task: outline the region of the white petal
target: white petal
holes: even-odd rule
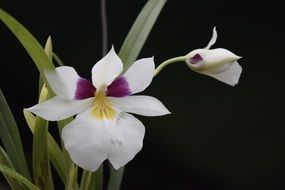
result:
[[[115,169],[117,169],[129,162],[142,148],[145,129],[142,123],[131,115],[124,113],[120,113],[114,120],[97,120],[92,115],[92,109],[89,109],[77,116],[76,119],[63,129],[62,135],[65,146],[70,155],[71,159],[78,165],[86,170],[93,171],[97,170],[105,159],[109,159]]]
[[[217,39],[217,34],[216,27],[213,28],[213,33],[211,39],[208,44],[204,49],[210,49],[211,46],[214,45]]]
[[[57,67],[55,71],[45,71],[45,75],[49,85],[56,94],[58,96],[64,99],[74,99],[77,86],[78,79],[80,78],[77,73],[74,69],[75,68],[67,66],[63,66],[61,67]]]
[[[155,68],[155,64],[153,58],[154,57],[150,58],[146,58],[138,60],[128,69],[124,75],[125,78],[128,82],[130,90],[132,94],[137,93],[142,91],[146,88],[148,87],[152,80]]]
[[[82,100],[68,100],[62,99],[56,96],[56,97],[50,99],[46,101],[29,108],[27,110],[43,118],[50,121],[55,121],[62,120],[79,113],[91,106],[93,101],[94,101],[94,98],[90,98]]]
[[[112,164],[115,169],[118,169],[126,164],[131,160],[132,160],[137,153],[142,149],[143,144],[143,140],[145,132],[145,128],[143,124],[137,119],[133,116],[129,114],[125,113],[122,112],[119,116],[116,123],[116,126],[112,128],[111,129],[110,131],[112,135],[111,144],[109,152],[108,158]]]
[[[103,85],[110,85],[115,78],[121,73],[123,69],[123,65],[121,60],[118,56],[114,50],[113,46],[112,48],[108,54],[95,64],[93,68],[92,69],[92,80],[93,84],[96,88],[100,88],[102,84]]]
[[[125,112],[134,113],[139,115],[150,116],[159,116],[163,115],[170,114],[170,113],[166,107],[157,99],[153,97],[147,96],[128,96],[121,98],[109,97],[109,99],[114,107],[115,107]]]
[[[107,159],[108,153],[108,147],[106,147],[110,136],[104,124],[102,124],[94,119],[89,114],[89,116],[85,114],[80,117],[79,118],[79,114],[74,121],[73,121],[64,128],[62,132],[62,136],[66,150],[67,150],[73,162],[84,169],[91,171],[97,170],[104,160]]]
[[[215,74],[211,74],[203,73],[205,74],[215,78],[218,80],[223,82],[232,86],[235,86],[238,82],[242,71],[242,67],[237,63],[239,62],[234,62],[228,69],[223,72]]]

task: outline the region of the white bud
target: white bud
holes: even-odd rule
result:
[[[230,51],[226,49],[222,48],[212,49],[208,49],[216,42],[217,34],[214,27],[212,38],[206,48],[202,49],[197,49],[192,51],[186,55],[186,62],[189,67],[196,72],[200,73],[216,78],[216,79],[233,86],[237,84],[239,80],[242,70],[241,66],[237,62],[241,57],[236,55]]]

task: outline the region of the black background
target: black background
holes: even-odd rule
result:
[[[143,94],[152,95],[161,100],[172,113],[171,115],[153,118],[139,117],[146,126],[146,135],[143,149],[127,166],[122,186],[122,190],[169,189],[187,190],[240,189],[285,189],[285,158],[284,93],[284,17],[284,7],[279,0],[263,1],[197,0],[169,0],[156,23],[138,58],[155,56],[156,65],[173,56],[183,55],[196,48],[204,47],[211,37],[213,26],[217,26],[218,40],[214,47],[222,47],[244,57],[239,61],[243,68],[240,83],[233,88],[211,78],[194,73],[181,62],[170,66],[155,78],[152,84]],[[0,0],[0,7],[10,13],[32,32],[42,45],[48,36],[52,36],[54,50],[62,59],[66,65],[73,66],[82,76],[90,77],[90,69],[101,57],[101,30],[99,1],[60,1],[54,0],[44,1]],[[32,136],[24,121],[21,109],[35,104],[37,100],[37,88],[38,72],[31,59],[17,40],[4,25],[0,22],[0,86],[18,122],[28,159],[31,159]],[[122,0],[111,0],[107,2],[108,8],[109,48],[113,43],[117,52],[134,20],[146,1]],[[57,189],[61,189],[60,183]]]

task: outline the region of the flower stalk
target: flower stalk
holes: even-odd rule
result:
[[[154,77],[160,73],[164,68],[170,64],[178,62],[182,62],[183,60],[183,63],[186,59],[186,57],[184,56],[177,56],[179,57],[175,57],[167,60],[162,63],[155,69],[154,73]]]
[[[68,177],[65,185],[65,190],[69,190],[72,189],[76,181],[77,171],[77,166],[74,164],[72,164],[70,168],[68,173]]]
[[[80,188],[80,190],[88,190],[91,182],[92,172],[90,172],[86,170],[84,170],[82,176]]]

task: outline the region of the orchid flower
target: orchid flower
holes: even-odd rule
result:
[[[186,62],[189,67],[196,72],[204,74],[212,77],[216,79],[232,86],[236,85],[238,83],[242,69],[240,65],[238,64],[237,60],[241,58],[228,50],[222,48],[212,49],[209,48],[216,42],[217,36],[217,32],[214,26],[212,38],[206,47],[202,49],[197,49],[192,51],[186,55]]]
[[[75,119],[64,128],[62,132],[62,136],[65,147],[71,158],[76,164],[84,169],[91,171],[95,171],[101,165],[104,160],[108,159],[115,169],[122,167],[131,160],[142,149],[145,129],[143,124],[137,119],[129,113],[147,116],[160,116],[170,113],[164,105],[154,97],[138,95],[129,96],[142,91],[148,87],[152,80],[155,67],[153,58],[146,58],[138,60],[122,75],[123,65],[113,47],[107,55],[94,65],[92,69],[92,82],[79,76],[74,68],[66,66],[59,67],[52,71],[45,71],[45,75],[49,85],[56,95],[56,96],[46,101],[27,109],[35,114],[47,120],[54,121],[62,120],[71,116],[77,115]]]

